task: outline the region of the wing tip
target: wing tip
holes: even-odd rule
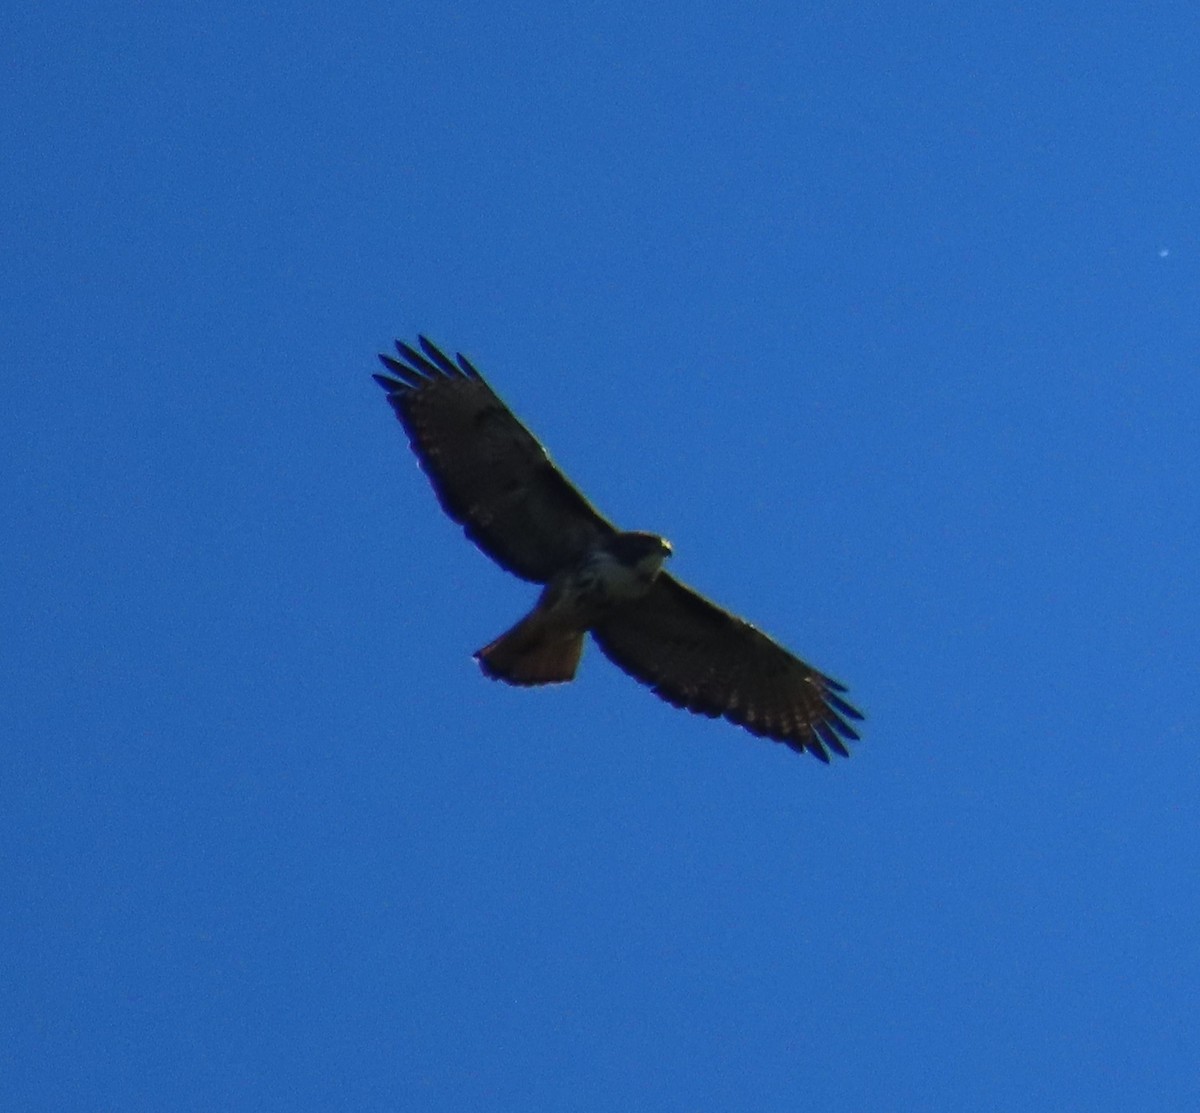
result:
[[[468,358],[460,352],[456,352],[456,358],[462,371],[467,377],[483,381],[482,375]]]
[[[850,751],[841,737],[835,725],[829,721],[818,721],[814,726],[815,733],[819,736],[820,741],[824,746],[845,758],[850,758]]]
[[[843,685],[832,682],[827,678],[823,678],[825,682],[825,689],[822,695],[823,700],[828,707],[844,716],[861,722],[865,717],[863,713],[838,694],[847,692],[847,688]]]
[[[386,389],[415,389],[433,380],[449,378],[470,379],[483,382],[483,376],[469,359],[461,353],[456,353],[453,360],[424,334],[417,334],[417,348],[399,339],[393,342],[399,358],[381,353],[378,357],[383,364],[398,380],[395,385]]]
[[[802,752],[807,752],[819,760],[826,765],[831,765],[831,758],[828,752],[821,743],[814,740],[810,740],[802,747]]]
[[[427,380],[442,377],[443,373],[433,362],[412,346],[398,339],[394,343],[397,353],[405,360],[404,370],[422,380]]]
[[[372,376],[382,387],[392,393],[398,393],[410,391],[426,381],[424,376],[396,358],[385,353],[378,353],[377,358],[389,375],[376,374]]]
[[[423,352],[433,363],[441,374],[449,376],[463,377],[463,371],[435,344],[422,334],[418,334],[418,343]]]

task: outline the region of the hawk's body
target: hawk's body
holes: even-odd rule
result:
[[[380,356],[392,376],[374,376],[384,388],[444,509],[480,548],[509,572],[545,586],[533,612],[475,655],[487,675],[518,685],[545,684],[573,679],[589,631],[607,657],[668,702],[711,717],[723,716],[753,732],[829,761],[829,749],[848,757],[846,743],[859,737],[846,720],[862,716],[838,695],[845,688],[799,660],[756,628],[699,595],[660,569],[670,544],[653,534],[620,531],[601,516],[551,462],[543,447],[515,417],[463,355],[453,361],[422,336],[419,350],[397,342],[399,358]]]
[[[513,684],[528,685],[573,680],[582,651],[585,634],[612,613],[645,598],[657,578],[664,558],[670,555],[670,545],[655,535],[636,533],[615,534],[584,555],[579,563],[560,572],[545,586],[533,611],[505,634],[475,654],[486,674]]]

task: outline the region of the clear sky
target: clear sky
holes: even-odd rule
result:
[[[1200,524],[1200,22],[1190,4],[495,3],[202,5],[31,4],[7,15],[0,96],[5,402],[0,418],[0,836],[0,1107],[13,1111],[610,1110],[1182,1110],[1200,1105],[1198,528]],[[470,356],[586,494],[617,523],[670,537],[674,572],[843,681],[869,718],[853,757],[829,766],[665,705],[589,649],[576,684],[523,692],[484,679],[469,654],[517,619],[536,592],[493,566],[441,512],[371,374],[377,350],[420,332]]]

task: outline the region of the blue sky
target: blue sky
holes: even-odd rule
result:
[[[1200,25],[1186,5],[529,4],[354,5],[32,5],[10,14],[0,83],[8,402],[0,419],[0,586],[3,881],[0,1105],[17,1110],[1180,1110],[1200,1102],[1197,602]],[[469,656],[528,607],[535,592],[490,564],[441,513],[371,375],[377,350],[420,331],[471,356],[576,483],[616,522],[671,537],[675,572],[844,681],[869,718],[855,756],[830,767],[664,705],[590,649],[576,684],[529,693],[486,681]]]

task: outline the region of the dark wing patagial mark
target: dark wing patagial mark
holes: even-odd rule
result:
[[[616,531],[554,465],[543,447],[512,413],[468,360],[459,354],[454,361],[422,335],[418,349],[397,341],[398,357],[379,356],[390,374],[372,376],[383,387],[446,514],[462,525],[468,537],[503,568],[527,580],[542,583],[577,560],[601,538]]]
[[[849,757],[848,743],[860,737],[847,720],[860,720],[863,715],[839,696],[845,687],[806,664],[750,624],[716,605],[665,573],[661,573],[647,598],[615,612],[591,631],[602,651],[617,665],[669,703],[709,717],[722,716],[757,735],[767,737],[828,762],[830,750]]]

